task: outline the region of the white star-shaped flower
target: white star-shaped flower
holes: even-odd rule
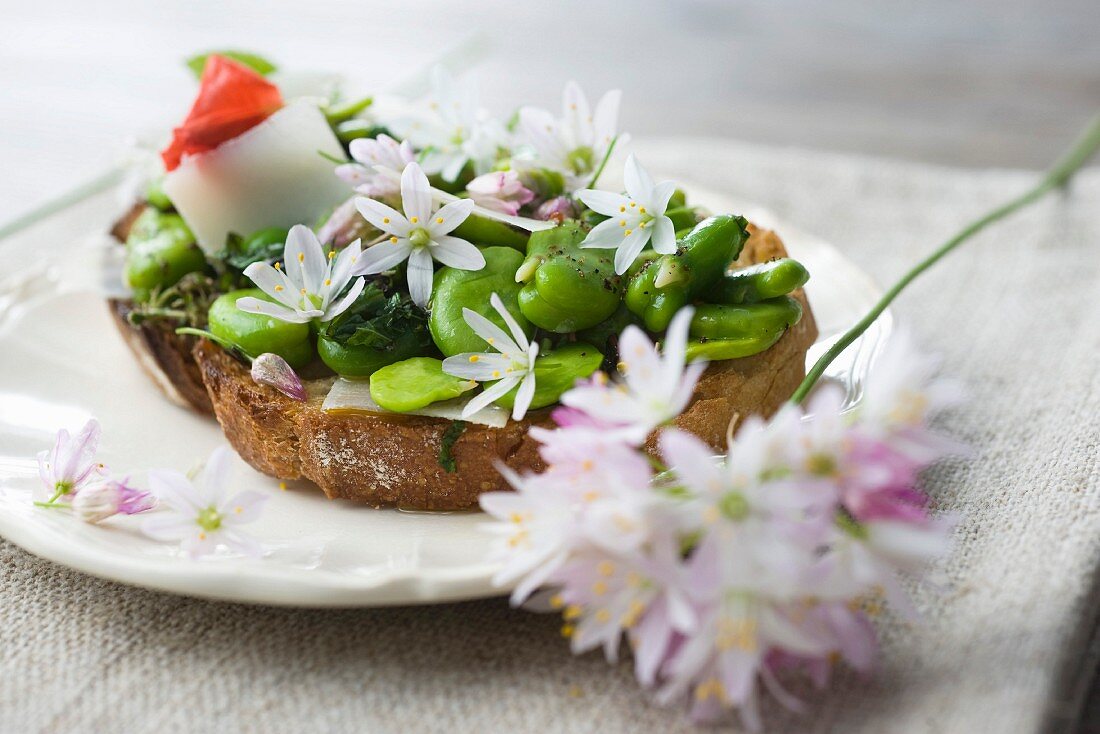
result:
[[[431,295],[434,274],[433,260],[461,270],[481,270],[485,264],[484,256],[478,248],[469,242],[449,234],[470,215],[475,206],[472,200],[457,200],[436,209],[427,177],[418,164],[414,162],[407,165],[401,175],[400,185],[404,214],[377,200],[366,198],[356,198],[356,206],[364,218],[378,229],[390,235],[389,239],[368,248],[363,252],[356,274],[367,275],[387,271],[408,259],[407,278],[412,301],[426,309]]]
[[[615,137],[621,94],[620,90],[610,90],[600,98],[593,114],[586,97],[575,81],[569,81],[563,91],[563,114],[559,121],[547,110],[528,106],[519,111],[520,129],[525,140],[534,150],[535,160],[539,165],[563,172],[567,190],[572,191],[586,184],[602,161]]]
[[[500,148],[506,146],[508,135],[503,125],[479,105],[477,87],[469,80],[457,81],[443,66],[436,66],[431,73],[432,90],[422,111],[412,119],[393,121],[397,128],[421,152],[421,160],[424,170],[431,174],[439,173],[445,181],[454,182],[468,163],[472,164],[476,175],[490,171]]]
[[[508,311],[497,294],[493,293],[489,301],[509,328],[510,335],[484,316],[468,308],[463,309],[464,319],[474,332],[499,353],[464,353],[444,359],[443,371],[454,376],[481,381],[498,381],[468,402],[462,413],[464,418],[474,414],[519,385],[512,412],[512,420],[521,420],[529,407],[535,392],[535,362],[539,349],[538,344],[529,340],[518,323]]]
[[[578,191],[576,196],[590,209],[611,218],[594,227],[582,243],[581,248],[616,248],[615,269],[617,274],[624,274],[649,242],[658,253],[671,254],[676,250],[675,229],[672,220],[665,215],[669,201],[677,186],[670,180],[656,184],[632,153],[626,163],[624,176],[626,195],[611,192],[589,189]]]
[[[267,315],[286,322],[303,323],[316,319],[326,322],[336,317],[352,304],[364,287],[364,280],[359,278],[339,301],[335,300],[355,275],[352,271],[361,255],[358,239],[338,253],[334,249],[326,256],[318,237],[305,225],[296,225],[290,230],[285,244],[283,261],[273,266],[265,262],[255,262],[243,271],[257,286],[274,299],[275,303],[252,297],[239,298],[235,304],[242,311]]]

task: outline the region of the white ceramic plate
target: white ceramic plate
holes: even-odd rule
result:
[[[34,508],[30,494],[38,481],[34,455],[49,446],[58,427],[75,430],[93,415],[104,425],[101,459],[117,472],[131,472],[140,481],[147,469],[161,467],[189,470],[224,440],[217,424],[168,403],[135,363],[115,331],[104,303],[99,263],[107,250],[101,239],[81,238],[72,221],[66,237],[56,231],[50,235],[50,263],[8,246],[4,261],[17,264],[0,283],[0,534],[37,555],[90,574],[129,584],[181,594],[242,602],[300,606],[369,606],[442,602],[502,594],[490,581],[495,567],[484,560],[490,538],[478,528],[484,517],[476,513],[419,513],[371,509],[326,499],[307,482],[280,490],[278,482],[237,461],[234,484],[271,495],[262,518],[248,529],[262,542],[266,553],[257,561],[225,553],[195,561],[182,557],[174,546],[146,539],[138,530],[139,518],[113,518],[95,527],[81,523],[64,511]],[[835,335],[862,315],[880,294],[869,278],[831,246],[775,219],[769,213],[688,187],[699,201],[716,211],[739,211],[781,233],[793,255],[805,263],[813,275],[807,291],[823,337],[810,354],[811,362]],[[888,317],[829,372],[848,386],[850,401],[858,401],[860,378],[890,330]]]

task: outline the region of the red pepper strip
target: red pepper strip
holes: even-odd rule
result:
[[[213,55],[208,58],[201,77],[198,96],[182,125],[174,129],[172,142],[161,154],[167,171],[177,168],[183,156],[208,151],[254,127],[284,105],[279,89],[250,68],[221,56]]]

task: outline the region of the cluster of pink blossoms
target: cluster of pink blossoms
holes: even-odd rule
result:
[[[898,582],[899,574],[916,574],[949,549],[953,522],[933,515],[916,479],[920,469],[962,447],[927,430],[928,415],[956,400],[960,391],[948,383],[931,383],[931,364],[901,337],[878,359],[857,410],[842,412],[842,392],[834,386],[820,387],[805,410],[790,403],[769,420],[747,419],[721,456],[693,435],[667,425],[687,406],[702,366],[684,366],[684,345],[691,314],[689,308],[677,315],[660,352],[636,326],[625,330],[619,343],[624,377],[616,383],[601,376],[568,392],[556,414],[557,430],[535,430],[548,470],[524,477],[505,470],[517,492],[484,494],[481,507],[496,519],[489,527],[499,535],[494,557],[503,564],[496,582],[516,585],[512,601],[560,609],[575,653],[600,647],[613,662],[625,637],[633,649],[636,677],[663,705],[690,700],[693,719],[708,722],[736,710],[748,728],[761,728],[757,691],[761,686],[788,707],[800,703],[780,686],[781,674],[798,667],[823,686],[835,659],[866,672],[874,662],[877,642],[865,608],[884,600],[902,613],[913,612]],[[641,446],[657,430],[657,456],[647,455]]]

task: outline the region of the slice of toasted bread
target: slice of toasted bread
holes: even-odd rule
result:
[[[256,469],[282,479],[309,478],[328,495],[370,504],[429,510],[469,509],[476,506],[479,493],[507,489],[507,484],[493,466],[499,461],[518,471],[536,471],[542,468],[536,442],[527,435],[530,425],[551,425],[549,410],[534,411],[524,420],[496,429],[470,423],[449,449],[455,471],[448,471],[439,458],[452,421],[430,417],[326,412],[320,409],[332,379],[308,381],[309,401],[300,403],[253,381],[246,366],[214,344],[202,340],[193,350],[217,417],[233,447]],[[678,426],[697,435],[719,450],[724,447],[728,430],[749,415],[771,415],[786,401],[804,376],[806,351],[817,337],[816,325],[802,291],[794,294],[804,306],[804,317],[769,350],[751,357],[714,363],[706,370],[695,391],[695,402],[676,420]],[[754,230],[738,264],[751,264],[786,255],[781,242],[772,232]],[[656,450],[654,437],[646,448]]]

